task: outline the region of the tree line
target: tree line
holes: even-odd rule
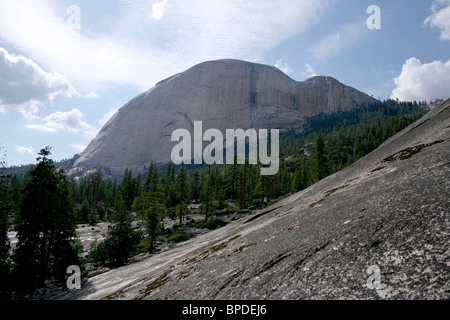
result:
[[[82,177],[68,177],[50,158],[50,147],[41,150],[36,165],[24,175],[7,174],[5,156],[1,157],[0,188],[0,271],[1,283],[0,294],[2,298],[21,297],[50,282],[63,283],[66,276],[66,268],[70,265],[83,265],[80,256],[82,246],[75,233],[76,225],[80,223],[94,225],[100,221],[110,221],[111,226],[105,239],[91,250],[89,260],[101,265],[116,267],[123,265],[140,250],[152,253],[157,250],[157,242],[164,229],[162,219],[166,217],[177,221],[179,227],[183,226],[190,211],[189,204],[199,204],[198,212],[204,216],[204,223],[221,223],[211,217],[246,208],[260,208],[290,194],[304,189],[318,181],[350,165],[375,149],[387,139],[425,114],[424,103],[387,100],[372,106],[334,114],[323,114],[309,119],[301,132],[293,130],[282,133],[280,140],[280,170],[275,176],[261,176],[259,167],[247,164],[219,165],[199,167],[175,166],[172,162],[162,169],[152,164],[144,173],[135,174],[127,168],[121,177],[106,178],[101,170],[90,173]],[[12,229],[16,230],[18,242],[16,249],[11,252],[7,232]],[[139,221],[139,227],[133,226],[132,221]]]

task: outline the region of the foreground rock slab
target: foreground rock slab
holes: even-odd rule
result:
[[[449,217],[450,201],[450,100],[442,105],[386,142],[378,149],[350,167],[326,179],[251,216],[235,221],[220,229],[197,237],[173,249],[137,263],[90,278],[79,291],[70,291],[55,298],[62,299],[342,299],[449,299],[450,241]]]

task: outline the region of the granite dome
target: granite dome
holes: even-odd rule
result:
[[[133,99],[119,110],[107,123],[74,164],[74,168],[89,169],[108,168],[119,175],[127,168],[140,171],[152,162],[164,164],[170,162],[170,153],[175,143],[171,142],[171,135],[174,130],[181,128],[192,130],[194,121],[203,121],[204,128],[214,128],[224,131],[228,129],[276,129],[301,128],[305,117],[355,108],[375,102],[373,98],[341,83],[330,77],[314,77],[303,82],[295,81],[275,67],[235,60],[221,60],[202,63],[160,82],[153,88]]]

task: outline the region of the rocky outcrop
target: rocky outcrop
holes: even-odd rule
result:
[[[450,299],[449,269],[450,265],[450,222],[449,217],[450,199],[450,100],[387,141],[375,151],[346,169],[249,217],[238,220],[224,227],[185,242],[172,249],[140,262],[91,278],[84,282],[81,290],[59,295],[58,299],[303,299]]]
[[[88,147],[75,162],[74,167],[86,169],[109,168],[120,175],[127,168],[139,171],[151,163],[170,163],[170,154],[175,143],[171,142],[171,135],[174,130],[182,128],[192,131],[194,121],[202,121],[204,129],[215,128],[223,132],[227,129],[270,129],[301,128],[305,117],[318,114],[323,112],[328,113],[354,108],[375,102],[372,98],[329,77],[315,77],[303,82],[296,82],[276,68],[237,60],[221,60],[203,63],[159,83],[155,87],[132,100],[124,106],[114,115]]]

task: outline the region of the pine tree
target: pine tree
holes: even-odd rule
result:
[[[296,169],[293,176],[291,187],[292,192],[297,192],[301,190],[302,190],[301,181],[301,169]]]
[[[91,226],[93,226],[97,224],[99,220],[99,215],[98,217],[97,209],[93,208],[94,209],[91,209],[89,214],[88,217],[88,224]]]
[[[134,200],[137,194],[138,189],[137,191],[138,186],[137,179],[132,177],[132,171],[128,169],[126,169],[124,173],[123,179],[122,182],[120,186],[120,190],[121,196],[124,202],[125,206],[127,210],[130,210]]]
[[[115,202],[115,209],[113,213],[113,224],[107,235],[103,245],[100,247],[103,252],[101,252],[102,260],[106,261],[113,267],[118,267],[123,265],[127,262],[129,258],[134,252],[139,241],[140,237],[139,233],[133,230],[130,216],[128,213],[125,201],[122,197],[121,193],[118,193]]]
[[[148,250],[152,254],[154,250],[156,240],[160,233],[161,225],[160,223],[162,218],[166,212],[166,208],[164,204],[164,195],[157,170],[152,164],[149,170],[144,185],[143,193],[135,199],[134,207],[137,211],[144,219],[146,222],[146,227],[150,242]]]
[[[79,210],[78,211],[78,218],[80,221],[87,222],[89,217],[89,215],[91,212],[89,203],[88,199],[84,199],[83,203],[81,205]]]
[[[325,144],[324,139],[321,133],[319,133],[316,139],[315,146],[315,151],[313,155],[313,164],[317,179],[320,181],[328,175],[328,165],[326,155]]]
[[[218,195],[217,200],[217,209],[220,210],[224,209],[226,206],[226,194],[224,189],[222,188],[221,188]]]
[[[257,188],[256,189],[256,197],[258,197],[262,205],[264,205],[264,200],[267,196],[268,195],[267,190],[267,180],[268,180],[267,176],[261,175],[259,175]]]
[[[46,280],[52,278],[63,282],[67,266],[79,264],[77,254],[72,245],[75,237],[75,226],[73,216],[73,208],[69,190],[69,185],[63,172],[56,170],[52,160],[47,157],[51,154],[49,146],[39,152],[39,163],[30,173],[31,179],[22,191],[23,199],[20,204],[20,210],[16,220],[16,226],[18,242],[14,255],[14,273],[18,288],[19,294],[24,294],[44,284]]]
[[[189,194],[188,189],[189,191],[187,171],[184,167],[185,166],[181,166],[176,181],[176,190],[178,201],[179,210],[180,226],[182,226],[183,216],[183,209],[185,205],[186,200],[189,198]]]
[[[211,166],[208,166],[208,174],[205,178],[205,182],[204,184],[202,198],[202,202],[205,208],[205,222],[207,222],[209,217],[209,214],[212,208],[213,181],[213,177],[211,173]]]
[[[9,254],[9,250],[10,244],[7,235],[8,227],[7,220],[8,214],[8,210],[4,207],[5,203],[2,203],[0,209],[0,301],[8,298],[11,288],[10,265]],[[0,191],[4,191],[2,188],[0,187]]]
[[[247,181],[248,185],[247,190],[247,197],[248,201],[253,201],[254,197],[257,187],[259,172],[259,171],[256,166],[250,165],[249,168],[249,176]]]
[[[170,162],[166,170],[165,176],[164,179],[164,193],[166,201],[166,206],[171,207],[176,206],[178,202],[176,194],[175,185],[175,165],[171,162]]]
[[[247,176],[248,166],[247,161],[244,165],[239,165],[238,170],[238,177],[237,177],[239,192],[239,208],[241,209],[245,200],[247,184]]]
[[[11,267],[10,262],[9,251],[10,245],[7,234],[8,230],[8,216],[12,209],[11,192],[8,181],[9,177],[3,174],[3,169],[7,166],[3,159],[0,162],[0,300],[5,300],[10,298],[11,286],[11,280],[10,271]],[[0,151],[4,148],[0,145]],[[4,158],[4,154],[0,156]]]
[[[301,170],[300,179],[300,190],[307,188],[309,185],[309,173],[307,165],[306,157],[304,156],[302,156],[301,161],[301,167],[300,172]]]
[[[103,179],[103,175],[101,170],[97,170],[96,172],[92,174],[88,177],[89,185],[89,201],[92,205],[93,206],[97,206],[98,202],[104,199]]]
[[[198,171],[196,170],[193,175],[191,183],[191,193],[195,203],[198,203],[200,196],[200,175]]]
[[[236,194],[237,194],[239,179],[239,169],[237,163],[237,155],[235,155],[234,162],[234,163],[230,165],[226,165],[224,176],[224,181],[226,186],[227,192],[229,196],[231,201],[233,201],[237,198]]]
[[[105,199],[105,213],[103,218],[106,220],[108,218],[107,214],[110,209],[110,208],[114,206],[114,201],[116,197],[117,191],[117,180],[111,181],[113,180],[109,179],[108,180],[106,184]]]

